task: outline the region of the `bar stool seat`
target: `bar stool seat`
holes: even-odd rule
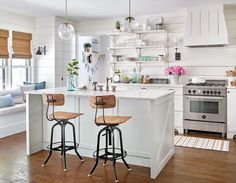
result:
[[[130,116],[106,116],[102,117],[104,116],[100,116],[96,118],[96,123],[99,125],[118,125],[124,123],[130,119],[132,117]]]
[[[75,113],[69,112],[57,111],[49,115],[49,118],[52,119],[63,120],[67,120],[74,119],[80,116],[81,115],[83,115],[83,113]]]

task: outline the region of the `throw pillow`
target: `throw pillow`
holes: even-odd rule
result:
[[[0,91],[0,96],[4,95],[11,94],[11,95],[13,99],[14,104],[17,104],[24,103],[23,96],[20,88],[16,89],[4,90]]]
[[[25,82],[22,84],[26,85],[30,85],[34,84],[35,86],[35,90],[38,90],[45,89],[46,85],[46,81],[42,81],[44,82],[36,83],[31,83]]]
[[[14,104],[19,104],[24,103],[23,96],[21,89],[19,88],[20,89],[16,89],[12,90],[10,94],[12,95],[13,100]]]
[[[8,95],[4,95],[0,96],[0,108],[6,107],[10,107],[14,105],[12,96],[10,95],[12,94],[6,94]]]
[[[23,97],[24,102],[26,102],[26,97],[25,93],[26,91],[30,91],[35,90],[35,85],[33,84],[31,85],[24,85],[20,86]]]

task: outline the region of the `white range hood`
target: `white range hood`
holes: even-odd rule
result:
[[[210,46],[221,46],[228,45],[228,35],[224,14],[224,6],[222,5],[210,5],[212,6],[196,7],[187,9],[187,17],[185,34],[184,45],[189,47]]]

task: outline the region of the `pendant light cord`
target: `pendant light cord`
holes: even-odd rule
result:
[[[132,0],[129,0],[129,6],[128,4],[129,10],[129,17],[131,17],[131,2],[130,1]]]
[[[67,23],[67,0],[65,0],[65,23]]]

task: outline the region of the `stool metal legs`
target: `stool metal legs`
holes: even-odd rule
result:
[[[114,127],[119,133],[120,141],[120,145],[122,156],[122,160],[130,172],[132,170],[129,166],[125,159],[124,160],[124,156],[123,151],[124,153],[123,146],[122,133],[120,129],[116,127]]]
[[[88,176],[91,176],[97,166],[99,160],[99,156],[100,142],[100,137],[102,132],[108,129],[107,128],[106,126],[104,129],[103,127],[103,129],[99,131],[97,139],[97,148],[95,160],[95,164]]]
[[[74,149],[75,151],[75,152],[82,162],[83,161],[84,161],[80,155],[77,150],[77,145],[76,141],[75,128],[73,124],[71,122],[67,121],[59,121],[55,124],[54,124],[51,130],[51,138],[49,148],[49,154],[46,160],[42,166],[45,166],[50,158],[53,150],[57,151],[61,151],[60,152],[61,157],[63,157],[64,165],[64,171],[67,171],[66,153],[66,151]],[[73,146],[66,145],[65,136],[65,128],[67,124],[70,124],[72,126],[73,132]],[[60,146],[54,147],[53,148],[53,144],[55,144],[53,141],[53,135],[55,126],[58,126],[56,125],[60,125],[61,129],[61,139]],[[57,144],[58,142],[55,143]]]
[[[122,159],[125,165],[128,169],[130,171],[131,169],[125,160],[126,159],[124,159],[127,154],[125,150],[124,152],[123,145],[122,134],[120,129],[115,126],[107,126],[105,127],[99,131],[97,139],[97,149],[94,154],[95,159],[95,163],[89,175],[87,176],[91,176],[98,164],[99,159],[103,159],[104,161],[103,165],[105,166],[105,165],[107,161],[108,160],[112,161],[113,170],[115,178],[115,182],[119,182],[118,177],[117,179],[116,165],[115,167],[117,159]],[[115,135],[114,130],[117,130],[119,135],[120,143],[120,149],[116,148],[115,145]],[[102,132],[104,132],[105,130],[105,134],[102,136],[105,136],[105,140],[106,144],[105,143],[105,148],[101,149],[100,148],[100,139]],[[120,153],[116,153],[116,150],[120,150]],[[104,151],[103,155],[99,153],[102,151]],[[109,148],[108,148],[108,145],[113,147]],[[110,150],[111,152],[108,151]]]
[[[50,146],[49,154],[47,158],[43,164],[41,165],[44,166],[45,166],[50,158],[52,154],[52,150],[53,140],[53,134],[55,126],[59,125],[59,123],[57,123],[53,125],[51,129],[51,133]]]
[[[113,170],[115,178],[115,182],[119,182],[117,176],[115,164],[116,164],[116,160],[115,147],[115,142],[114,131],[115,130],[111,129],[112,142],[112,146],[113,160]]]
[[[66,157],[65,142],[65,125],[64,124],[62,125],[61,126],[63,132],[62,135],[63,140],[62,143],[62,147],[61,147],[63,152],[64,166],[64,171],[67,171]]]
[[[73,135],[74,147],[75,152],[79,158],[82,162],[84,161],[81,156],[78,152],[76,146],[76,140],[75,129],[74,125],[70,122],[67,123],[70,124],[72,127],[73,131]]]

